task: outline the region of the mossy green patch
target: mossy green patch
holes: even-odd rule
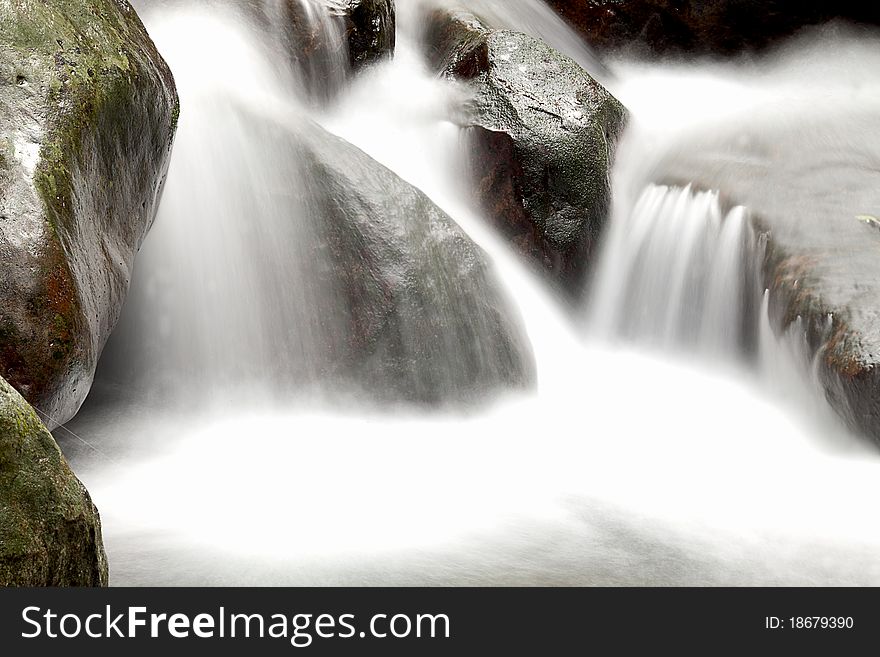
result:
[[[17,141],[39,140],[39,156],[31,179],[23,167],[17,167],[19,198],[15,199],[19,222],[43,222],[44,231],[15,256],[15,264],[34,273],[34,280],[0,292],[0,301],[20,325],[16,344],[0,343],[0,371],[36,405],[68,418],[79,404],[64,389],[71,384],[84,394],[97,357],[95,345],[101,346],[108,335],[94,335],[119,315],[109,299],[123,298],[128,281],[112,266],[108,272],[105,247],[124,253],[135,252],[152,217],[152,209],[167,159],[179,110],[172,76],[127,0],[18,0],[14,3],[0,3],[0,76],[7,84],[0,86],[0,120],[8,120]],[[95,285],[96,280],[107,281],[114,290],[109,295],[105,285]],[[39,200],[35,209],[30,188]]]
[[[47,220],[63,225],[69,221],[72,210],[72,167],[80,154],[84,131],[94,127],[101,118],[124,122],[123,114],[136,95],[133,88],[150,63],[144,61],[139,48],[147,37],[134,11],[129,8],[120,10],[112,0],[81,0],[74,2],[59,0],[21,0],[14,9],[0,7],[0,42],[15,49],[22,60],[34,62],[34,68],[42,71],[42,84],[46,85],[50,114],[55,118],[41,150],[41,160],[36,176],[36,183],[49,211]]]
[[[100,522],[97,511],[84,488],[71,471],[54,440],[34,411],[5,380],[0,379],[0,586],[34,586],[107,585],[107,564],[101,541]]]

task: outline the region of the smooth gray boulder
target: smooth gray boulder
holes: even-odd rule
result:
[[[178,105],[173,77],[127,0],[22,0],[15,3],[0,3],[0,265],[0,373],[37,409],[50,426],[71,419],[88,393],[99,355],[120,314],[137,251],[152,222],[160,194],[177,121]]]
[[[579,65],[542,42],[522,33],[492,30],[471,13],[442,9],[429,12],[424,38],[430,62],[439,71],[474,85],[475,96],[463,120],[470,130],[475,192],[491,219],[517,249],[548,272],[552,280],[574,300],[581,298],[592,258],[610,210],[611,196],[610,174],[615,147],[627,116],[624,107]]]
[[[784,331],[800,318],[828,401],[852,428],[880,442],[880,133],[875,129],[880,106],[871,100],[861,104],[844,104],[818,111],[791,103],[784,111],[752,111],[747,120],[708,132],[698,132],[656,169],[663,182],[688,183],[721,191],[726,202],[747,206],[755,228],[766,244],[763,266],[764,285],[770,292],[770,316],[775,330]]]
[[[107,586],[108,568],[103,546],[99,514],[87,491],[70,469],[52,436],[26,401],[4,380],[0,377],[0,586]]]
[[[354,146],[333,135],[288,107],[241,106],[231,117],[242,132],[230,131],[221,153],[243,163],[250,176],[240,180],[237,167],[226,167],[204,185],[187,183],[186,174],[213,142],[183,127],[163,209],[165,219],[192,214],[192,224],[205,231],[204,250],[188,258],[191,247],[180,239],[189,232],[163,220],[142,258],[143,272],[135,283],[126,312],[101,364],[102,379],[141,396],[166,398],[169,405],[203,399],[231,390],[258,390],[285,403],[315,394],[343,405],[356,401],[382,405],[394,403],[432,408],[448,405],[472,405],[502,393],[535,385],[534,358],[516,307],[508,300],[485,253],[454,222],[421,192]]]
[[[347,327],[338,335],[330,335],[337,371],[377,399],[436,404],[478,401],[501,390],[531,387],[535,381],[535,368],[531,348],[517,312],[503,293],[485,253],[469,239],[456,223],[422,193],[348,143],[314,126],[300,134],[296,148],[312,182],[304,201],[319,218],[317,258],[333,265],[324,271],[325,283],[336,293],[327,295],[335,307],[324,309],[325,316],[345,316],[335,325]]]

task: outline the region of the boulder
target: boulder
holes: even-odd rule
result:
[[[99,355],[118,318],[127,290],[135,255],[153,219],[161,189],[177,121],[178,105],[172,76],[127,0],[23,0],[0,4],[0,259],[0,374],[54,425],[72,417],[88,392]]]
[[[324,334],[336,371],[378,400],[438,404],[478,401],[501,390],[533,387],[536,378],[533,356],[518,313],[503,293],[485,253],[469,239],[457,224],[421,192],[353,146],[315,126],[302,132],[297,143],[298,159],[309,175],[305,204],[319,218],[315,249],[316,260],[323,264],[324,305],[317,313],[326,320]],[[333,325],[342,329],[334,334]]]
[[[786,111],[750,112],[747,120],[737,124],[728,120],[726,128],[697,133],[656,169],[663,182],[692,182],[701,187],[721,190],[728,203],[746,206],[765,247],[763,266],[764,285],[769,291],[769,307],[773,328],[781,333],[798,323],[816,362],[816,374],[830,404],[853,429],[880,441],[880,220],[880,139],[875,127],[880,106],[870,98],[863,104],[842,104],[827,113],[790,103]]]
[[[102,542],[101,525],[99,515],[86,490],[70,469],[52,436],[26,401],[4,380],[0,377],[0,586],[107,586],[108,568]]]
[[[880,11],[866,3],[850,0],[834,3],[817,0],[717,0],[710,2],[694,0],[548,0],[548,4],[581,33],[590,45],[604,51],[627,50],[650,54],[679,54],[683,53],[728,55],[767,47],[807,26],[819,24],[837,18],[863,23],[877,24],[880,20]]]
[[[197,403],[243,389],[258,390],[287,404],[315,392],[349,404],[349,395],[372,404],[398,403],[424,407],[473,404],[507,391],[531,387],[536,379],[533,355],[516,309],[506,298],[486,256],[451,219],[419,191],[360,150],[282,105],[244,105],[224,118],[222,109],[215,116],[223,142],[189,122],[181,127],[159,224],[139,261],[140,271],[122,320],[102,360],[100,379],[144,398],[161,398],[166,405]],[[245,166],[213,168],[210,178],[194,179],[203,162],[223,157]],[[203,234],[202,249],[194,253],[188,240]],[[173,222],[177,216],[190,218],[186,225]]]
[[[534,38],[517,32],[491,30],[475,16],[461,11],[437,10],[430,12],[425,37],[431,63],[438,70],[473,85],[475,96],[463,119],[471,139],[472,168],[477,196],[491,220],[519,251],[543,268],[557,285],[573,299],[580,300],[593,254],[610,211],[611,193],[610,174],[615,147],[627,114],[622,105],[578,64]]]

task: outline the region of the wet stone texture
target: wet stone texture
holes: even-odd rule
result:
[[[321,317],[338,319],[326,323],[325,342],[332,346],[331,361],[335,370],[380,401],[404,401],[434,405],[471,403],[506,390],[533,387],[536,378],[533,354],[515,307],[507,299],[484,252],[428,197],[356,148],[316,126],[307,127],[296,138],[297,160],[315,182],[304,201],[319,220],[315,253],[318,261],[333,264],[323,272],[328,293],[322,295]],[[337,335],[331,327],[342,327]]]
[[[7,382],[0,377],[0,586],[106,586],[108,581],[108,567],[102,543],[100,519],[87,491],[72,472],[54,440],[35,412]]]
[[[153,219],[168,161],[179,109],[172,76],[130,5],[122,0],[24,0],[0,5],[0,260],[0,372],[42,415],[50,425],[66,421],[76,412],[88,391],[101,350],[120,314],[136,253]]]
[[[491,30],[474,15],[458,11],[437,10],[430,13],[425,41],[429,57],[436,69],[473,85],[475,96],[463,119],[469,130],[475,191],[494,224],[522,254],[548,274],[550,280],[573,300],[581,299],[595,250],[609,214],[611,199],[610,171],[616,144],[627,116],[624,107],[580,66],[542,42],[521,33]]]

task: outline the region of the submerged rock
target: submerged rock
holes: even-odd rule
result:
[[[768,47],[806,26],[819,24],[837,18],[874,24],[880,23],[880,13],[865,2],[805,2],[801,0],[772,0],[761,2],[750,0],[716,0],[709,2],[692,0],[548,0],[548,4],[580,32],[589,44],[602,50],[633,50],[651,54],[658,53],[731,54]]]
[[[476,193],[491,218],[518,250],[540,265],[564,291],[577,300],[581,296],[593,254],[611,207],[610,171],[615,147],[627,113],[621,104],[576,63],[540,41],[518,32],[491,30],[473,15],[461,11],[437,10],[430,14],[425,37],[434,68],[474,85],[475,97],[464,120],[470,129]]]
[[[334,305],[323,310],[324,317],[334,317],[342,330],[334,335],[329,320],[325,335],[331,339],[333,361],[340,372],[375,398],[425,403],[472,402],[503,389],[531,387],[536,379],[533,356],[518,315],[501,290],[487,257],[453,221],[421,192],[353,146],[317,127],[302,134],[297,149],[313,184],[307,187],[306,204],[320,218],[316,249],[319,260],[331,265],[322,274],[334,293],[327,295]]]
[[[99,355],[120,314],[136,252],[153,219],[176,126],[178,107],[173,78],[135,13],[126,0],[25,0],[0,4],[0,259],[0,373],[36,407],[50,425],[72,418],[88,392]]]
[[[86,490],[70,469],[53,438],[34,411],[6,381],[0,378],[0,586],[106,586],[108,581],[108,567],[103,547],[99,515]]]
[[[326,103],[336,97],[354,74],[393,55],[396,36],[396,16],[394,0],[207,0],[216,4],[218,11],[233,12],[233,17],[254,22],[260,33],[269,36],[274,52],[273,56],[292,67],[294,77],[301,82],[308,96],[319,103]],[[192,4],[187,0],[164,0],[181,8]]]

